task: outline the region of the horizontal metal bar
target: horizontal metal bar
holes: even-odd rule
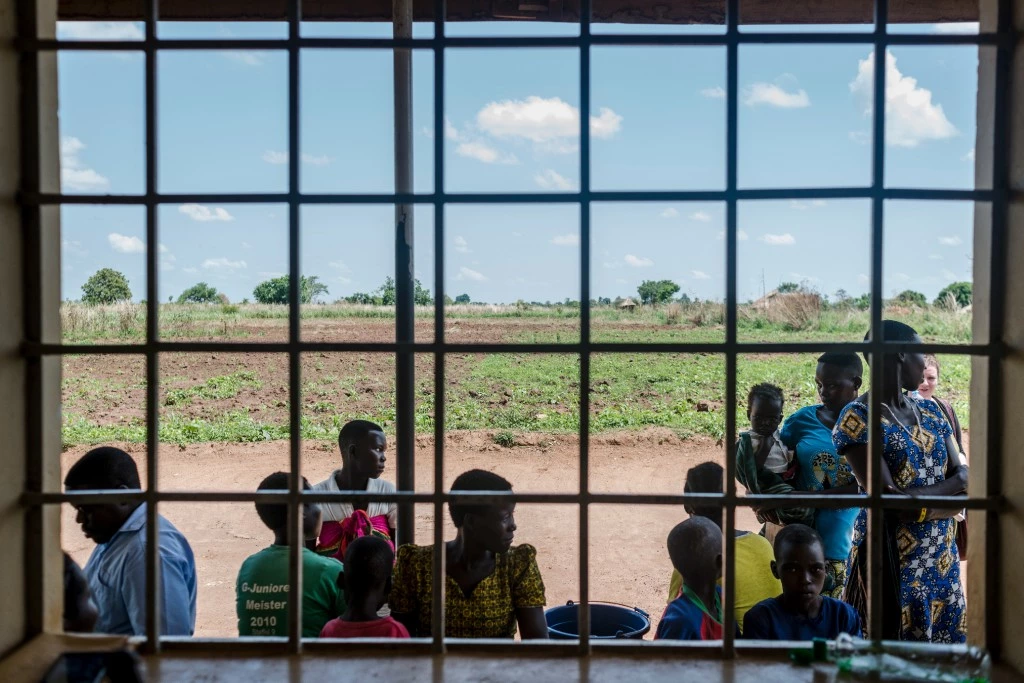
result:
[[[316,193],[299,195],[299,203],[306,204],[545,204],[583,203],[580,193],[517,193],[513,192],[465,193]],[[34,193],[24,193],[20,199],[23,204],[33,206],[66,204],[71,205],[133,205],[203,203],[246,204],[287,203],[287,193],[185,193],[142,195]],[[873,196],[871,188],[823,187],[819,188],[750,188],[735,190],[737,201],[811,199],[867,199]],[[730,196],[726,190],[630,191],[607,190],[590,192],[591,202],[725,202]],[[992,202],[995,198],[994,191],[989,189],[888,188],[882,191],[883,198],[889,200],[957,201]]]
[[[370,493],[364,491],[340,492],[318,492],[302,491],[300,498],[307,503],[344,502],[427,503],[460,501],[465,504],[515,503],[530,504],[593,504],[672,505],[697,504],[705,506],[769,507],[798,506],[828,509],[855,507],[871,508],[873,501],[868,496],[854,495],[739,495],[732,497],[725,493],[697,494],[563,493],[481,492],[450,491],[441,494],[412,492]],[[288,503],[288,491],[157,491],[155,497],[157,501],[171,503],[187,502],[210,503],[238,502]],[[115,502],[142,502],[148,499],[146,491],[110,491],[26,492],[21,500],[27,505],[40,505],[69,503],[82,505]],[[1002,505],[1002,498],[977,498],[930,496],[915,497],[882,495],[882,508],[904,510],[925,507],[945,507],[975,509],[999,509]]]
[[[399,350],[411,350],[416,353],[485,354],[578,354],[584,351],[584,345],[591,353],[682,354],[696,353],[707,354],[809,354],[833,351],[862,353],[871,351],[871,342],[739,342],[732,344],[720,342],[666,343],[631,342],[600,343],[518,343],[496,344],[487,343],[373,342],[298,342],[297,349],[304,353],[330,352],[335,353],[394,353]],[[22,354],[29,358],[59,355],[139,355],[151,350],[160,353],[286,353],[292,349],[288,342],[181,342],[157,341],[150,346],[146,344],[22,344]],[[1001,352],[998,344],[959,344],[884,342],[883,346],[888,353],[912,352],[980,356],[991,356]]]
[[[592,34],[585,40],[592,45],[635,46],[726,46],[734,40],[739,44],[794,44],[798,45],[845,44],[871,44],[876,41],[872,32],[774,32],[751,30],[741,32],[733,38],[724,31],[720,33],[700,34],[671,33],[657,34]],[[398,48],[432,50],[439,48],[580,48],[584,43],[582,36],[445,36],[430,38],[301,37],[296,40],[300,49],[393,49]],[[289,39],[216,38],[212,39],[157,39],[151,41],[155,49],[168,51],[235,50],[287,51]],[[17,48],[22,52],[45,51],[144,51],[147,41],[78,40],[40,39],[27,38],[16,41]],[[884,42],[891,45],[999,45],[1001,36],[995,33],[961,34],[893,33],[886,36]]]

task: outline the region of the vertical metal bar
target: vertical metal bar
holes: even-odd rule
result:
[[[738,116],[738,88],[739,0],[728,0],[726,13],[727,31],[727,131],[726,190],[727,196],[726,219],[726,336],[725,383],[726,387],[725,462],[725,490],[726,500],[724,512],[723,547],[724,594],[723,609],[723,657],[735,658],[735,565],[734,561],[736,516],[735,511],[736,482],[735,471],[737,353],[737,218]]]
[[[300,105],[300,52],[298,44],[301,16],[301,0],[289,0],[288,9],[288,154],[289,167],[288,198],[289,221],[288,226],[289,258],[289,404],[290,468],[288,509],[289,526],[288,530],[290,598],[288,602],[288,628],[289,650],[296,654],[302,651],[303,546],[301,493],[302,487],[301,432],[301,354],[299,348],[301,333],[301,306],[300,197]]]
[[[411,193],[413,188],[412,85],[412,50],[395,48],[394,53],[393,79],[394,83],[394,118],[395,192],[400,193]],[[399,490],[415,490],[415,357],[411,350],[400,349],[396,355],[396,425],[397,485]],[[415,332],[414,281],[414,231],[413,208],[412,204],[396,204],[395,212],[396,341],[413,343]],[[393,0],[393,38],[411,38],[413,21],[412,0]],[[415,512],[413,504],[399,503],[398,540],[400,544],[413,543],[415,534]]]
[[[21,144],[21,190],[27,194],[41,191],[41,119],[39,83],[39,52],[32,49],[20,55],[19,76],[21,84],[20,116]],[[42,207],[24,202],[21,207],[22,230],[23,306],[23,323],[26,342],[37,343],[43,342],[42,247]],[[25,626],[27,638],[44,632],[46,625],[45,568],[45,549],[42,506],[34,506],[26,511],[24,544],[25,552]],[[26,415],[25,466],[25,490],[31,493],[42,492],[44,488],[43,397],[43,359],[37,356],[27,358],[25,384]],[[39,37],[39,3],[35,0],[27,0],[17,4],[18,38],[35,39]]]
[[[1008,0],[998,0],[997,31],[999,38],[997,49],[994,102],[992,187],[995,197],[991,206],[991,226],[989,306],[989,345],[986,426],[986,480],[985,495],[994,497],[1002,494],[1003,450],[1003,361],[1005,357],[1004,333],[1006,309],[1005,290],[1007,266],[1007,244],[1010,165],[1010,101],[1011,71],[1016,43],[1013,27],[1012,3]],[[1002,602],[1001,533],[998,510],[985,511],[985,628],[984,643],[994,661],[1001,661],[1005,637],[999,615]]]
[[[580,7],[580,186],[580,304],[581,308],[579,402],[580,417],[579,424],[579,486],[580,490],[579,513],[579,609],[578,617],[579,653],[587,657],[591,651],[590,642],[591,622],[589,572],[589,506],[590,502],[589,477],[589,443],[590,331],[590,257],[591,235],[590,170],[590,128],[591,10],[591,0],[582,0]]]
[[[871,237],[870,356],[868,472],[869,484],[868,597],[868,620],[870,637],[876,642],[882,641],[883,609],[883,560],[884,514],[881,498],[882,491],[881,468],[883,449],[881,429],[881,412],[885,357],[883,351],[882,315],[883,259],[884,238],[883,229],[884,207],[885,85],[887,13],[887,0],[875,0],[873,121]]]
[[[443,43],[446,2],[439,0],[435,5],[434,27],[436,43],[433,54],[434,60],[434,253],[435,265],[434,340],[440,350],[434,354],[434,485],[433,518],[432,617],[431,625],[434,653],[441,654],[445,653],[445,617],[446,559],[443,522],[444,510],[443,494],[444,490],[445,414],[445,275],[445,206],[442,199],[444,186],[445,122],[445,49]]]
[[[146,651],[156,654],[160,649],[161,604],[159,599],[162,594],[159,562],[158,469],[159,423],[159,358],[154,346],[159,336],[158,237],[157,171],[158,165],[157,131],[157,53],[155,45],[157,20],[159,15],[159,0],[148,0],[145,4],[145,88],[146,146],[146,292],[146,405],[147,425],[146,576],[147,584],[146,609]]]

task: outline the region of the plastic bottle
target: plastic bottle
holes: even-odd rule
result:
[[[990,660],[986,652],[976,647],[963,645],[939,646],[926,643],[894,642],[884,642],[879,647],[870,641],[855,639],[846,634],[842,634],[830,645],[829,659],[836,662],[840,673],[851,677],[894,682],[903,681],[929,681],[937,683],[987,683],[990,679]]]

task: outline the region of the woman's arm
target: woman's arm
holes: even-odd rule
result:
[[[845,455],[858,482],[864,490],[868,490],[869,479],[868,474],[868,448],[866,444],[853,444],[846,447],[841,454]],[[884,460],[879,463],[881,467],[883,493],[902,493],[893,480],[887,464]],[[828,489],[829,493],[836,493],[839,489]]]
[[[548,629],[547,624],[542,607],[526,607],[524,608],[516,608],[515,613],[519,628],[522,640],[539,639],[548,639]]]

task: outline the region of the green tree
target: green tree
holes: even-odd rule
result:
[[[972,304],[973,296],[973,288],[971,282],[954,282],[944,288],[939,293],[935,301],[935,305],[946,305],[951,296],[958,307],[965,307]]]
[[[779,293],[794,293],[800,291],[800,285],[796,283],[790,282],[783,282],[775,289]]]
[[[185,290],[177,299],[177,303],[181,304],[188,303],[214,303],[220,300],[216,289],[204,282],[200,282]]]
[[[82,303],[95,305],[102,304],[109,304],[130,299],[132,295],[128,280],[121,272],[108,268],[103,268],[92,275],[82,287],[83,294]]]
[[[260,283],[253,291],[253,297],[259,304],[287,304],[289,300],[289,278],[286,274]],[[300,303],[305,304],[311,303],[314,298],[329,293],[326,285],[320,282],[317,276],[300,276]]]
[[[395,306],[397,301],[397,289],[394,277],[388,276],[382,285],[375,292],[375,298],[379,299],[379,304],[386,306]],[[415,278],[414,285],[413,300],[414,304],[423,306],[433,304],[433,299],[429,290],[423,287],[419,280]]]
[[[894,296],[894,302],[904,305],[922,307],[927,306],[927,300],[924,294],[913,290],[905,290]]]
[[[472,301],[469,295],[465,293],[458,295],[455,299],[455,303],[460,304],[468,304]]]
[[[357,304],[362,304],[366,305],[375,303],[372,295],[368,293],[356,292],[344,299],[346,303]]]
[[[680,291],[679,285],[669,280],[662,280],[656,281],[648,280],[641,283],[637,291],[642,303],[652,305],[667,303],[674,295]]]

